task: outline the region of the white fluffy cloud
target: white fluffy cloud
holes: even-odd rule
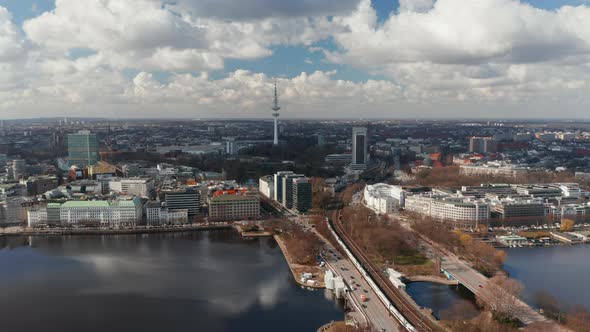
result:
[[[89,0],[85,1],[73,0],[56,0],[56,7],[54,11],[44,13],[25,22],[23,28],[30,40],[39,46],[55,50],[88,49],[102,54],[105,63],[116,68],[132,68],[141,70],[186,71],[218,70],[223,68],[224,58],[253,59],[271,55],[270,47],[277,44],[306,45],[328,37],[333,30],[333,26],[326,17],[289,17],[285,18],[269,17],[258,20],[238,21],[231,21],[221,18],[211,18],[182,4],[170,5],[154,0]]]
[[[434,6],[435,0],[399,0],[399,12],[405,12],[409,11],[414,12],[424,12],[429,10]]]
[[[477,97],[517,98],[530,94],[531,90],[542,91],[542,85],[546,84],[547,91],[552,91],[556,80],[579,91],[587,91],[589,80],[587,71],[590,58],[590,8],[585,6],[572,7],[566,6],[554,11],[541,10],[515,0],[489,0],[469,1],[455,0],[421,1],[402,1],[399,13],[390,17],[382,24],[377,23],[376,14],[369,0],[364,0],[353,15],[334,19],[345,28],[335,33],[334,39],[341,50],[336,52],[326,52],[328,59],[335,62],[352,65],[365,70],[382,73],[394,79],[415,95],[429,96],[438,95],[463,99],[470,95]]]
[[[464,116],[489,116],[493,114],[522,117],[531,116],[552,116],[552,109],[558,104],[564,116],[583,117],[589,105],[590,85],[590,6],[565,6],[553,11],[542,10],[515,0],[400,0],[398,10],[381,23],[369,0],[324,1],[320,4],[307,0],[245,0],[243,6],[235,6],[233,1],[93,0],[56,0],[55,9],[30,18],[20,27],[14,24],[8,11],[0,6],[0,107],[1,116],[77,114],[120,116],[175,116],[192,117],[221,116],[266,116],[272,88],[269,75],[237,69],[218,80],[208,73],[224,69],[226,59],[254,60],[272,56],[275,46],[294,45],[305,47],[312,53],[319,49],[319,41],[332,40],[337,49],[324,49],[325,61],[337,63],[388,79],[361,81],[336,80],[334,72],[323,70],[278,80],[286,115],[296,117]],[[128,72],[140,72],[131,78]],[[526,112],[534,107],[535,113]]]
[[[24,52],[23,41],[16,27],[12,22],[12,17],[6,8],[0,7],[0,63],[5,62],[11,62],[22,56]]]

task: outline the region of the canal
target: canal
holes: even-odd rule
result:
[[[291,331],[313,331],[330,320],[343,320],[343,309],[324,292],[303,290],[294,282],[280,250],[272,239],[261,239],[245,241],[233,230],[167,234],[52,237],[0,237],[0,320],[4,331],[78,330],[83,331]]]

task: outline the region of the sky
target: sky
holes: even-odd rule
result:
[[[590,1],[580,0],[281,0],[0,0],[0,119],[51,117],[167,118],[271,118],[273,82],[277,82],[282,118],[369,119],[373,118],[420,119],[509,119],[513,118],[590,119]]]

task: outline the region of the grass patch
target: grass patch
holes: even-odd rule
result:
[[[418,254],[417,255],[405,256],[404,255],[396,256],[394,261],[396,265],[424,265],[429,263],[431,261],[426,257],[422,255]]]

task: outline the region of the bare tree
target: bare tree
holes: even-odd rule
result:
[[[524,290],[524,286],[519,281],[502,276],[497,276],[490,279],[483,287],[477,299],[479,304],[489,309],[497,320],[506,322],[513,321],[518,314],[522,313],[525,308],[519,298],[522,294]]]

